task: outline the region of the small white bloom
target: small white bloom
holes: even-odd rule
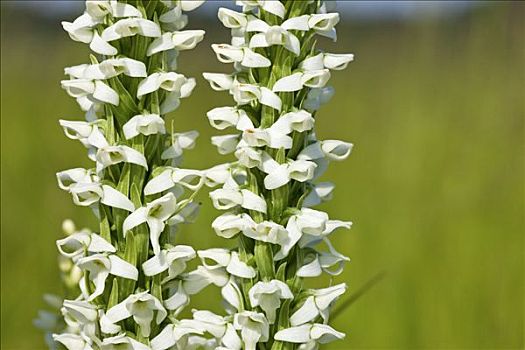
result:
[[[178,245],[162,251],[145,262],[144,262],[142,266],[145,276],[153,276],[168,270],[168,276],[165,280],[170,280],[178,276],[186,269],[187,261],[193,259],[196,255],[195,251],[192,247],[184,245]]]
[[[210,249],[197,251],[197,253],[202,262],[205,267],[212,270],[218,267],[222,267],[226,269],[226,271],[232,275],[242,278],[254,278],[256,275],[255,269],[244,262],[240,260],[239,254],[234,251],[230,251],[226,249],[214,248]],[[216,265],[209,265],[207,262],[208,259],[216,262]]]
[[[163,350],[171,348],[175,345],[182,339],[186,337],[191,334],[195,334],[202,335],[203,331],[198,327],[199,325],[196,321],[192,320],[182,320],[177,323],[173,324],[168,324],[156,337],[151,340],[151,348],[154,350]]]
[[[309,28],[315,30],[317,34],[327,37],[335,41],[337,39],[335,26],[339,21],[339,13],[327,13],[325,14],[316,14],[310,15],[308,22]]]
[[[298,56],[300,52],[300,43],[298,38],[288,30],[309,31],[308,20],[308,15],[302,16],[291,18],[283,22],[280,26],[278,25],[271,26],[259,19],[254,18],[249,20],[246,27],[246,32],[260,32],[252,36],[249,44],[249,48],[268,47],[274,45],[281,45]]]
[[[335,93],[335,89],[330,86],[326,86],[322,88],[314,88],[310,89],[306,98],[303,103],[303,108],[304,108],[310,111],[315,111],[319,109],[321,105],[326,103],[332,98]]]
[[[140,134],[148,136],[154,134],[166,134],[165,124],[164,120],[157,114],[142,114],[133,116],[123,127],[123,131],[126,139],[128,140],[137,136]]]
[[[277,332],[274,338],[276,340],[294,343],[314,343],[325,344],[335,340],[344,338],[345,334],[337,331],[327,325],[314,323],[316,324],[307,324],[295,327],[291,327]]]
[[[297,72],[290,75],[277,80],[272,89],[275,92],[290,92],[297,91],[301,90],[304,86],[312,88],[323,88],[330,78],[330,71],[327,69],[321,69],[317,70],[312,70],[301,72]]]
[[[246,350],[256,350],[256,346],[258,342],[264,342],[268,341],[269,335],[269,325],[268,321],[263,314],[251,311],[243,311],[243,312],[235,314],[234,319],[234,328],[241,331],[241,336]]]
[[[309,291],[312,295],[308,297],[300,308],[291,315],[290,320],[290,325],[295,326],[307,323],[313,320],[318,316],[321,315],[324,321],[328,322],[329,311],[332,304],[338,297],[345,293],[347,287],[345,283],[342,283],[331,287]]]
[[[147,51],[147,55],[150,56],[157,53],[168,50],[176,49],[180,51],[187,50],[195,48],[197,44],[203,40],[205,32],[202,30],[188,30],[182,31],[168,32],[157,38],[150,44]]]
[[[161,156],[161,159],[177,159],[181,157],[184,149],[185,150],[193,149],[196,143],[196,140],[200,134],[196,131],[188,131],[190,132],[178,133],[173,133],[171,146],[164,150]]]
[[[89,272],[89,280],[95,284],[95,290],[90,294],[88,291],[88,286],[82,284],[85,280],[81,280],[81,288],[86,296],[88,301],[91,301],[104,292],[105,282],[109,274],[129,279],[136,280],[138,279],[138,271],[135,266],[132,265],[116,255],[111,255],[96,254],[81,258],[77,262],[77,266],[83,270]]]
[[[211,88],[217,91],[225,91],[230,90],[233,85],[234,81],[234,76],[230,74],[216,73],[208,73],[204,72],[203,76],[210,84]],[[232,107],[221,107],[224,108],[234,108]]]
[[[104,338],[100,346],[101,350],[150,350],[150,347],[124,334],[122,334],[112,337]]]
[[[232,208],[236,206],[240,206],[246,209],[253,210],[265,213],[267,208],[265,200],[261,197],[246,189],[239,190],[233,189],[218,189],[213,191],[209,194],[216,209],[225,210]]]
[[[75,260],[84,254],[84,250],[95,253],[116,253],[116,248],[100,236],[87,230],[83,230],[78,232],[74,233],[63,239],[57,240],[56,243],[59,252],[64,256]]]
[[[234,152],[239,142],[239,135],[235,134],[230,134],[228,135],[212,136],[211,139],[211,143],[217,147],[220,154],[228,154]]]
[[[61,344],[68,350],[94,350],[91,346],[92,342],[80,335],[71,333],[64,333],[60,334],[52,334],[53,340]]]
[[[147,183],[144,189],[144,194],[150,195],[162,192],[170,189],[178,185],[185,187],[192,191],[198,190],[203,184],[204,180],[204,176],[202,172],[197,170],[185,169],[171,167],[167,167],[162,173],[155,177]]]
[[[99,179],[96,175],[93,170],[89,169],[79,168],[70,169],[56,173],[57,180],[59,188],[64,190],[69,191],[71,186],[76,183],[98,183]]]
[[[327,182],[321,182],[316,184],[312,185],[311,191],[303,201],[303,207],[310,207],[315,206],[321,203],[332,199],[333,193],[335,186],[333,183]]]
[[[337,140],[325,140],[321,142],[321,148],[324,153],[329,159],[339,161],[346,159],[350,154],[353,148],[353,144]]]
[[[132,5],[118,2],[113,0],[109,1],[96,1],[90,0],[86,2],[86,13],[90,15],[91,17],[99,20],[103,20],[105,16],[110,15],[117,18],[124,17],[143,17],[140,11]]]
[[[231,29],[241,29],[247,26],[247,17],[245,14],[241,13],[225,8],[221,7],[218,11],[218,17],[224,26]]]
[[[61,82],[62,88],[66,90],[69,95],[75,98],[80,98],[85,97],[99,103],[108,103],[117,106],[119,105],[119,96],[115,90],[114,90],[105,83],[99,80],[81,79],[72,79],[70,80],[62,80]]]
[[[160,249],[159,238],[165,227],[165,221],[175,213],[178,208],[177,201],[173,193],[168,193],[162,197],[155,200],[136,210],[124,219],[123,228],[124,233],[134,228],[143,223],[147,223],[150,231],[150,241],[155,254],[160,254]]]
[[[72,195],[73,201],[76,205],[83,206],[91,206],[99,202],[108,206],[123,209],[129,211],[136,210],[133,204],[129,199],[129,198],[117,190],[108,185],[101,185],[98,183],[92,183],[89,182],[85,183],[74,183],[69,186],[69,191]]]
[[[249,146],[241,147],[240,148],[238,144],[237,150],[235,152],[235,156],[238,160],[239,164],[244,166],[248,168],[252,168],[260,166],[262,159],[262,151],[256,148],[250,147]]]
[[[304,182],[313,179],[315,170],[317,166],[314,162],[298,159],[300,160],[292,160],[287,163],[281,164],[278,163],[265,152],[262,155],[262,160],[259,168],[265,173],[268,174],[264,179],[265,188],[271,190],[278,188],[288,183],[292,179],[300,182]]]
[[[84,12],[84,14],[75,19],[73,22],[69,22],[63,21],[61,23],[65,31],[67,31],[72,40],[82,42],[88,44],[92,41],[93,35],[93,29],[100,21],[93,18],[88,14]]]
[[[138,34],[147,37],[161,37],[161,32],[160,28],[155,22],[142,18],[126,18],[118,21],[114,24],[106,28],[102,33],[101,37],[104,41],[108,42],[122,38],[132,36],[134,36]]]
[[[212,44],[212,48],[216,54],[219,61],[223,63],[238,63],[245,67],[252,68],[269,67],[271,64],[270,60],[262,55],[255,52],[249,48],[245,47],[236,47],[231,45],[225,44]]]
[[[243,11],[245,12],[256,9],[256,8],[260,8],[265,11],[275,15],[281,18],[284,18],[286,11],[285,7],[280,1],[268,0],[237,0],[235,4],[243,6]]]
[[[223,130],[229,127],[236,126],[238,122],[240,117],[246,115],[246,113],[244,110],[234,107],[217,107],[207,112],[207,116],[211,125],[215,128],[219,130]]]
[[[99,173],[104,169],[109,166],[120,163],[124,162],[138,165],[148,169],[147,161],[142,153],[128,146],[120,145],[114,146],[106,146],[98,149],[96,156],[97,164],[97,173]]]
[[[293,299],[293,295],[286,283],[278,280],[273,280],[266,282],[258,281],[249,291],[249,297],[252,307],[260,306],[265,313],[267,319],[270,324],[274,323],[276,315],[276,309],[279,308],[281,302],[280,299]]]
[[[139,83],[137,93],[137,97],[139,98],[144,95],[151,93],[159,89],[159,88],[167,91],[179,93],[179,98],[182,94],[182,87],[188,83],[188,79],[184,75],[173,72],[157,72],[150,75]]]
[[[113,323],[116,323],[127,318],[132,317],[136,323],[140,326],[141,334],[144,338],[150,336],[151,327],[151,323],[154,317],[154,313],[156,312],[156,316],[155,320],[156,324],[160,324],[168,314],[159,300],[147,292],[140,292],[142,293],[133,294],[129,296],[123,301],[109,309],[106,314],[107,319]]]
[[[234,214],[226,213],[219,216],[213,221],[211,225],[219,237],[220,236],[226,238],[231,238],[243,231],[247,223],[247,219],[248,215],[243,213],[239,214]]]

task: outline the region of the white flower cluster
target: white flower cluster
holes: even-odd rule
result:
[[[353,59],[353,54],[333,54],[321,52],[314,47],[315,34],[335,39],[339,15],[329,9],[334,1],[285,1],[241,0],[236,3],[243,6],[243,13],[223,8],[218,13],[220,21],[232,31],[232,44],[214,44],[212,48],[221,62],[234,64],[235,74],[203,73],[204,77],[215,91],[229,91],[237,105],[214,108],[207,113],[210,124],[218,130],[233,129],[234,133],[211,137],[220,154],[234,154],[236,161],[209,169],[206,174],[208,185],[221,187],[209,193],[214,207],[225,212],[214,220],[212,226],[219,237],[238,239],[238,250],[213,249],[196,253],[203,259],[202,274],[209,275],[210,281],[221,288],[228,316],[222,317],[203,311],[195,312],[194,319],[205,323],[216,349],[259,349],[258,343],[264,343],[264,349],[284,349],[291,343],[299,344],[298,349],[317,349],[320,345],[341,338],[345,335],[328,326],[330,309],[336,299],[346,291],[346,284],[342,283],[323,289],[304,289],[303,278],[320,276],[324,272],[334,276],[340,274],[347,258],[334,249],[329,237],[338,228],[351,228],[351,222],[330,219],[326,213],[310,208],[331,198],[334,186],[330,183],[317,181],[327,168],[328,162],[344,160],[351,152],[352,144],[336,140],[317,140],[314,129],[316,111],[333,95],[333,88],[326,86],[332,70],[344,69]]]
[[[197,291],[208,276],[201,276],[200,270],[186,273],[186,262],[198,255],[192,247],[174,244],[174,233],[179,224],[192,222],[200,207],[194,201],[195,194],[204,185],[206,178],[203,171],[179,168],[183,151],[194,147],[198,132],[168,133],[163,116],[179,107],[180,99],[190,96],[196,81],[175,72],[177,52],[194,48],[204,37],[203,30],[182,30],[188,22],[184,11],[192,11],[204,1],[137,1],[132,3],[109,1],[86,1],[86,12],[72,22],[62,22],[63,26],[73,40],[86,43],[97,56],[91,55],[91,63],[66,68],[64,73],[70,77],[60,83],[69,95],[75,98],[85,114],[85,121],[59,121],[67,137],[80,141],[88,150],[89,158],[95,163],[92,169],[74,168],[57,173],[59,187],[70,193],[75,204],[92,208],[100,222],[99,234],[86,229],[77,230],[69,220],[64,223],[66,237],[56,242],[60,255],[60,267],[67,292],[64,300],[47,296],[46,300],[57,310],[58,314],[42,311],[34,324],[47,331],[46,339],[50,348],[65,348],[69,350],[150,349],[165,349],[168,342],[185,344],[191,336],[203,332],[191,321],[178,321],[175,317],[187,303],[188,296]]]

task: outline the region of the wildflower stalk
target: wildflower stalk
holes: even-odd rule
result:
[[[344,69],[353,59],[353,54],[328,54],[316,48],[316,38],[319,34],[336,40],[335,26],[339,20],[339,15],[331,11],[332,1],[258,1],[241,0],[236,3],[243,6],[242,13],[223,8],[219,9],[219,19],[232,33],[232,43],[211,45],[220,62],[234,64],[234,74],[204,73],[212,88],[218,91],[229,91],[236,103],[235,107],[217,107],[207,113],[211,125],[219,130],[234,128],[238,133],[213,136],[212,142],[221,154],[234,154],[237,160],[216,168],[216,172],[227,171],[215,185],[223,185],[210,193],[214,207],[228,211],[216,219],[212,225],[218,235],[228,239],[237,239],[238,248],[228,253],[238,256],[248,273],[229,272],[229,280],[222,288],[222,295],[230,306],[222,322],[232,322],[232,326],[241,336],[236,342],[224,338],[218,340],[224,348],[243,349],[315,349],[320,345],[345,336],[327,325],[332,304],[347,289],[344,283],[317,290],[304,288],[305,278],[316,277],[324,273],[338,276],[348,258],[337,252],[328,238],[337,228],[350,228],[351,222],[330,220],[326,213],[309,208],[331,198],[334,186],[330,183],[316,181],[325,171],[330,160],[344,160],[351,152],[352,144],[336,140],[317,141],[314,129],[317,111],[333,94],[333,88],[326,86],[332,70]],[[200,257],[220,260],[217,249],[197,252]]]
[[[181,99],[189,97],[196,81],[175,72],[177,52],[194,48],[203,38],[204,30],[182,30],[188,19],[182,11],[191,11],[204,1],[86,1],[86,11],[73,22],[62,22],[63,26],[73,40],[88,44],[92,52],[90,62],[66,68],[64,73],[70,77],[61,82],[62,87],[78,102],[85,115],[85,121],[59,120],[66,136],[79,141],[87,148],[89,158],[95,163],[92,169],[74,168],[57,173],[59,187],[71,194],[75,204],[92,208],[100,223],[98,233],[86,229],[77,231],[70,222],[64,225],[67,236],[57,241],[57,247],[67,266],[61,269],[69,275],[64,278],[70,292],[61,303],[53,299],[53,306],[60,308],[61,317],[42,316],[35,324],[49,331],[47,339],[49,347],[64,347],[70,350],[123,348],[139,350],[159,348],[159,334],[181,323],[176,318],[187,300],[176,310],[165,301],[171,297],[169,284],[183,276],[187,261],[196,256],[193,248],[175,244],[175,232],[179,224],[191,222],[198,211],[198,205],[194,202],[195,194],[204,184],[204,176],[201,171],[179,168],[183,151],[192,148],[198,135],[195,131],[176,133],[166,131],[165,115],[178,107]],[[188,326],[179,332],[179,337],[186,339],[197,330]]]

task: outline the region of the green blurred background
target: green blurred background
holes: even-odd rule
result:
[[[458,15],[438,15],[368,20],[343,15],[337,44],[320,42],[327,50],[356,53],[356,60],[346,71],[333,74],[336,96],[320,111],[317,123],[319,137],[346,139],[356,144],[353,155],[344,163],[333,163],[325,178],[337,184],[334,200],[322,207],[334,218],[351,219],[355,223],[352,231],[338,233],[333,237],[338,249],[352,258],[344,273],[333,280],[350,284],[349,297],[380,272],[385,276],[333,321],[336,329],[346,332],[348,338],[325,349],[358,349],[363,348],[432,349],[522,349],[524,345],[524,191],[525,3],[486,2]],[[87,47],[69,40],[57,20],[2,1],[1,34],[1,231],[1,349],[44,349],[42,337],[30,321],[44,305],[41,294],[60,291],[54,241],[61,236],[61,220],[72,217],[79,226],[97,227],[89,210],[73,206],[69,195],[56,188],[54,172],[68,168],[89,165],[83,146],[64,137],[57,119],[83,119],[74,101],[59,87],[63,67],[87,61]],[[198,78],[199,86],[174,115],[177,131],[196,129],[202,134],[195,150],[189,152],[184,166],[202,168],[225,161],[208,142],[214,131],[208,124],[204,113],[213,107],[232,103],[227,94],[213,92],[198,73],[205,71],[229,71],[230,67],[217,64],[209,44],[227,40],[228,33],[214,17],[195,16],[189,27],[212,29],[197,50],[182,53],[179,66],[184,73]],[[209,228],[216,213],[204,193],[202,212],[197,223],[183,228],[183,240],[201,248],[223,245]],[[218,291],[212,287],[196,298],[197,307],[217,309]]]

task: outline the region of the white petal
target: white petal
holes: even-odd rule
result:
[[[238,122],[240,117],[246,115],[246,112],[243,111],[234,107],[217,107],[207,112],[207,116],[211,125],[215,128],[219,130],[223,130],[229,127],[235,126]]]
[[[231,134],[233,135],[229,135],[213,136],[211,139],[211,143],[217,147],[220,154],[228,154],[234,152],[237,145],[239,141],[239,135],[235,134]]]
[[[336,340],[345,338],[345,334],[335,330],[331,327],[327,325],[321,324],[313,324],[311,331],[311,338],[317,340],[320,344],[324,344]]]
[[[314,258],[311,262],[304,265],[298,269],[296,275],[300,277],[316,277],[321,275],[322,273],[322,269],[317,255],[316,254]]]
[[[93,97],[99,101],[109,103],[114,105],[117,106],[119,105],[119,96],[116,92],[115,90],[114,90],[106,84],[103,82],[99,80],[95,81],[95,89],[93,93]]]
[[[90,252],[98,253],[102,253],[107,252],[112,253],[116,252],[116,248],[109,242],[100,236],[94,233],[93,232],[90,236],[91,241],[90,242],[87,248]]]
[[[291,315],[290,320],[290,324],[293,326],[304,324],[316,318],[320,314],[315,303],[313,296],[309,296],[305,301],[303,305],[295,312]]]
[[[113,207],[123,209],[129,211],[133,211],[136,209],[130,199],[119,191],[107,185],[102,185],[103,195],[101,199],[101,203]]]
[[[278,95],[276,94],[271,90],[267,88],[263,87],[260,88],[261,94],[261,95],[259,99],[259,102],[264,105],[271,107],[281,112],[282,102]]]
[[[264,1],[261,6],[264,11],[271,13],[281,18],[284,18],[286,10],[283,4],[279,1]]]
[[[203,73],[203,77],[209,82],[211,87],[216,91],[223,91],[228,90],[232,87],[233,83],[233,76],[229,74],[215,73]]]
[[[288,183],[290,179],[288,168],[286,164],[282,164],[272,170],[268,174],[264,179],[264,184],[266,189],[271,190],[278,188]]]
[[[288,19],[281,24],[281,27],[286,30],[292,30],[307,31],[310,29],[308,23],[309,15],[303,15],[301,16],[293,17]]]
[[[152,276],[156,275],[165,271],[170,267],[166,258],[166,251],[162,250],[159,254],[155,255],[151,258],[146,261],[142,264],[142,268],[146,276]]]
[[[320,88],[324,87],[330,78],[331,75],[329,69],[321,69],[323,70],[308,71],[304,72],[301,78],[302,84],[311,88]]]
[[[321,148],[325,155],[330,159],[339,161],[345,159],[349,156],[353,146],[353,144],[337,140],[326,140],[321,142]]]
[[[238,253],[232,251],[231,255],[231,259],[226,269],[229,273],[235,276],[243,278],[255,278],[256,274],[255,270],[244,262],[239,259]]]
[[[321,70],[325,68],[324,61],[324,57],[323,53],[319,53],[319,54],[312,56],[309,57],[302,61],[299,66],[302,70],[307,71],[312,71]]]
[[[108,257],[111,263],[110,272],[113,275],[129,279],[136,280],[138,279],[138,272],[137,268],[121,258],[116,255],[111,255]]]
[[[323,62],[325,68],[336,70],[342,70],[346,68],[348,64],[354,60],[354,55],[352,54],[336,54],[326,53],[325,55],[324,53],[324,58]]]
[[[218,11],[218,17],[219,19],[225,27],[232,29],[245,27],[247,23],[246,15],[226,8],[221,7]]]
[[[145,207],[141,207],[136,210],[126,217],[126,218],[123,223],[123,228],[124,234],[128,231],[140,225],[141,224],[146,222],[147,218],[147,210]]]
[[[165,51],[173,49],[175,45],[172,39],[173,35],[171,35],[173,34],[168,32],[163,34],[159,37],[155,39],[151,43],[148,47],[147,52],[147,56],[150,56],[159,52]]]
[[[266,37],[267,36],[263,33],[258,33],[254,35],[253,35],[250,40],[249,45],[250,48],[268,47],[271,45],[267,42]]]
[[[180,0],[180,5],[183,11],[185,11],[185,12],[194,10],[200,6],[205,3],[205,0]]]
[[[203,40],[205,32],[202,30],[187,30],[185,31],[174,32],[171,39],[174,45],[177,50],[187,50],[195,48],[197,44]]]
[[[230,251],[226,249],[216,248],[212,248],[210,249],[197,251],[197,253],[202,262],[205,267],[214,267],[218,265],[211,265],[207,264],[205,259],[210,259],[216,262],[219,266],[226,267],[230,260]]]
[[[266,213],[267,208],[266,201],[261,197],[246,189],[242,189],[241,191],[242,195],[242,202],[241,206],[246,209],[253,210],[264,213]]]
[[[272,89],[275,92],[289,92],[301,90],[303,86],[302,79],[303,73],[294,73],[294,74],[284,77],[278,80],[274,85]]]
[[[243,53],[243,57],[241,61],[240,60],[240,64],[246,67],[253,68],[267,67],[271,66],[271,61],[267,58],[260,54],[256,53],[250,49],[248,48],[244,48]]]
[[[126,306],[128,302],[129,298],[129,297],[123,301],[117,304],[109,309],[106,314],[106,318],[112,323],[116,323],[127,318],[131,317],[132,315],[131,313]]]
[[[310,331],[312,326],[308,324],[296,327],[292,327],[278,331],[273,338],[276,340],[283,341],[293,343],[305,343],[311,340]]]
[[[153,350],[164,350],[169,348],[176,344],[177,340],[175,337],[174,330],[175,325],[171,324],[168,324],[156,337],[152,339],[150,343]]]
[[[162,114],[166,114],[171,112],[177,109],[180,105],[180,93],[176,91],[167,94],[160,106],[160,113]]]
[[[96,31],[95,31],[91,42],[89,46],[91,50],[99,54],[109,56],[113,56],[117,54],[118,53],[117,49],[101,38]]]

